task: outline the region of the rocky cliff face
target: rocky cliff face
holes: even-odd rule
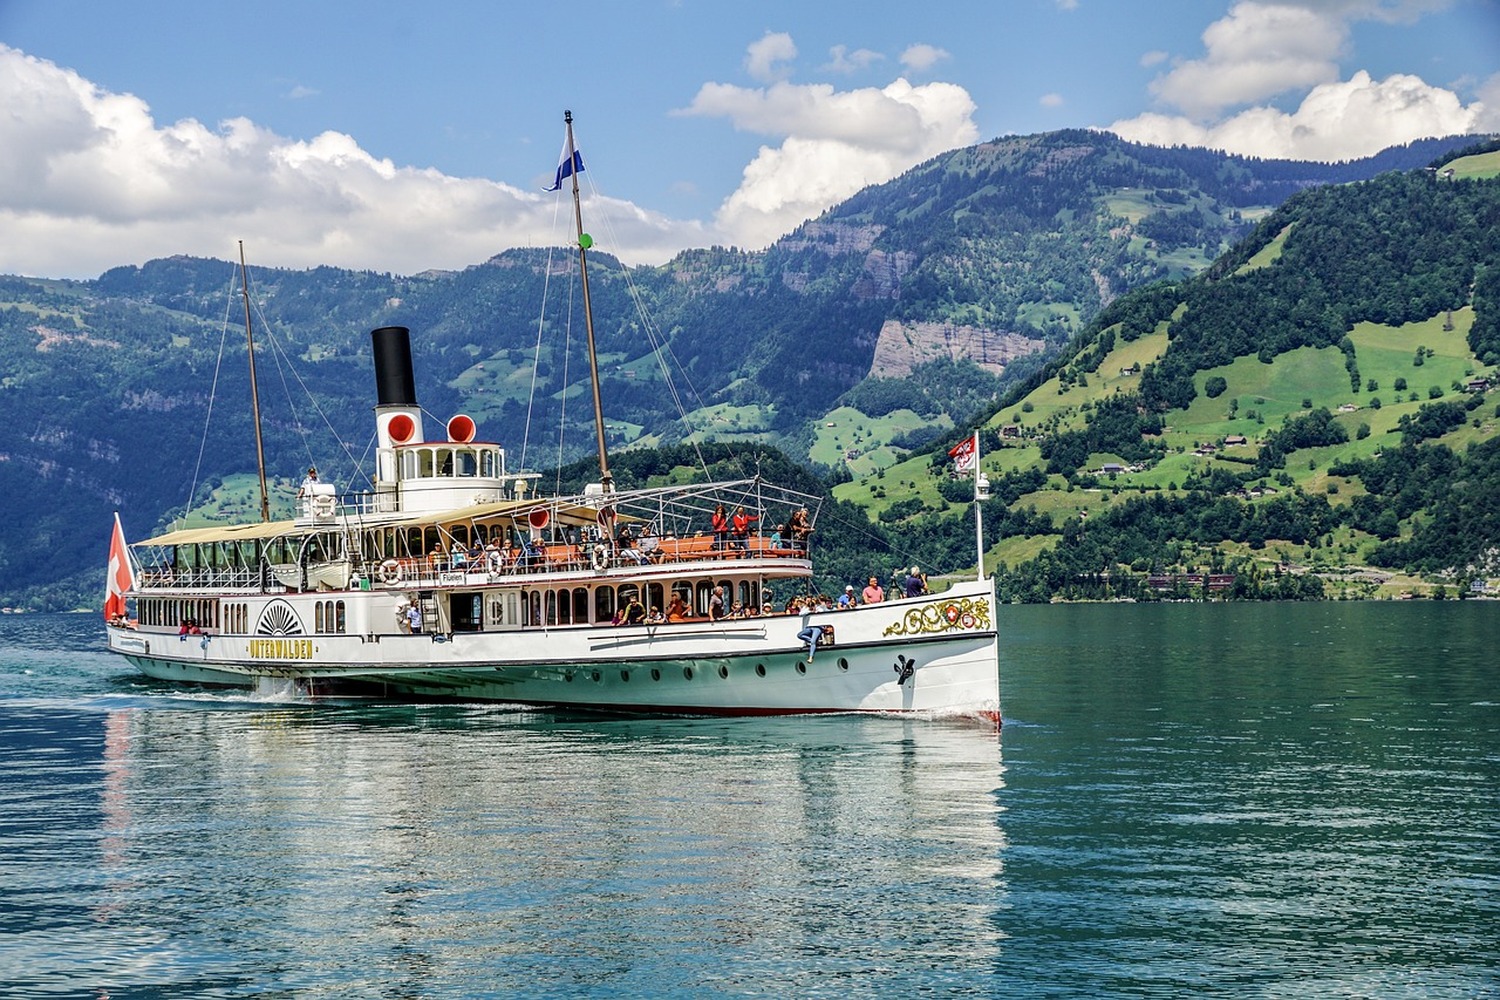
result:
[[[1013,358],[1043,351],[1046,345],[1043,341],[1008,332],[983,329],[971,326],[929,322],[904,323],[897,320],[887,320],[882,327],[876,344],[870,377],[904,378],[918,365],[938,359],[956,360],[967,359],[996,374],[1000,374]]]

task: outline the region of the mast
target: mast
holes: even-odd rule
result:
[[[261,521],[269,523],[270,517],[262,432],[261,425],[253,341],[251,326],[251,310],[248,289],[248,280],[242,239],[239,244],[242,284],[249,364],[250,384],[259,478]]]
[[[988,497],[988,484],[980,469],[979,430],[974,431],[974,457],[975,493],[974,501],[977,554],[977,571],[976,580],[981,582],[985,579],[984,570],[984,546],[982,520],[982,501]]]
[[[580,192],[572,123],[571,110],[565,110],[566,138],[566,157],[563,162],[570,166],[572,181],[572,192],[578,247],[587,343],[590,371],[598,456],[601,472],[601,483],[605,494],[612,492],[612,477],[608,466],[604,420],[602,410],[594,332],[587,274],[586,251],[593,241],[583,230],[581,214]]]

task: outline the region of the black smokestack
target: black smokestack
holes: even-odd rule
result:
[[[374,329],[371,334],[374,356],[378,405],[417,406],[409,338],[409,329],[401,326],[391,326]]]

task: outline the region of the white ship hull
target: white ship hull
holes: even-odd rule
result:
[[[109,629],[111,647],[148,676],[165,680],[245,687],[287,685],[310,694],[362,693],[394,697],[447,698],[623,711],[752,715],[839,712],[913,713],[998,718],[999,696],[992,586],[987,582],[959,584],[945,594],[874,604],[846,611],[630,626],[580,625],[409,635],[382,626],[394,620],[395,595],[379,592],[344,592],[351,630],[344,634],[310,634],[302,628],[304,606],[330,599],[327,592],[259,598],[251,620],[276,620],[281,634],[180,636],[169,630]],[[809,624],[833,628],[812,657],[796,633]],[[263,612],[274,602],[284,612],[270,617]]]

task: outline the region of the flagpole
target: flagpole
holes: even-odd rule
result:
[[[982,582],[985,578],[983,561],[984,557],[984,549],[982,519],[982,506],[980,494],[980,458],[979,433],[977,429],[974,433],[974,480],[975,496],[974,500],[976,527],[977,565],[977,581]]]
[[[608,464],[606,442],[606,430],[603,416],[586,261],[586,251],[590,241],[583,231],[578,175],[579,171],[574,140],[571,110],[565,110],[566,142],[566,155],[563,162],[571,169],[572,193],[579,253],[581,283],[597,443],[602,488],[605,494],[612,492],[612,477]]]

